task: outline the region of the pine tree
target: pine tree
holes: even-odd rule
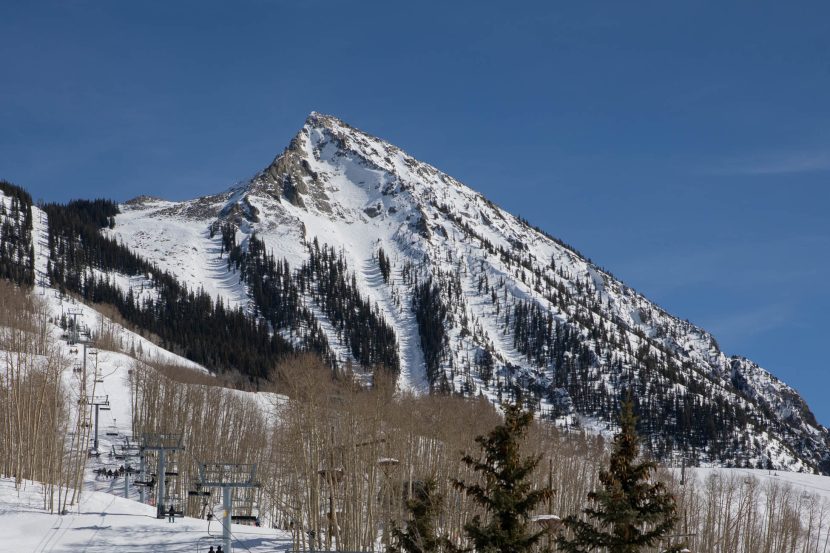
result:
[[[637,553],[648,547],[656,545],[671,532],[677,521],[675,500],[662,483],[650,481],[650,475],[657,465],[650,461],[637,461],[639,450],[639,441],[636,431],[636,419],[631,401],[625,401],[621,415],[621,430],[615,437],[609,470],[600,472],[599,478],[603,488],[590,493],[587,498],[597,506],[584,509],[584,520],[572,515],[564,519],[564,527],[572,532],[572,538],[561,536],[556,540],[560,550],[571,553],[587,553],[602,548],[609,553]],[[681,546],[675,546],[664,551],[670,552],[679,551]]]
[[[435,522],[442,509],[444,498],[436,489],[437,485],[435,479],[431,478],[423,482],[413,484],[411,497],[406,500],[406,507],[410,517],[404,529],[396,527],[392,529],[392,536],[395,542],[389,549],[390,553],[449,553],[457,551],[448,538],[444,535],[438,535],[435,526]]]
[[[534,489],[529,479],[541,459],[537,456],[522,457],[520,453],[521,441],[533,419],[532,414],[520,408],[521,398],[514,404],[504,404],[505,422],[495,427],[488,435],[476,437],[476,441],[481,447],[483,455],[479,460],[468,454],[461,458],[463,462],[484,478],[482,484],[469,484],[458,480],[454,481],[455,487],[467,494],[486,511],[489,519],[485,523],[478,514],[465,526],[465,531],[477,553],[523,553],[531,550],[543,535],[544,531],[531,532],[528,527],[529,517],[535,507],[553,493],[549,487]]]
[[[381,272],[384,282],[388,283],[390,278],[391,272],[391,264],[389,259],[382,248],[379,248],[378,253],[378,260],[379,268]]]

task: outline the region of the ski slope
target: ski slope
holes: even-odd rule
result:
[[[87,458],[79,501],[63,515],[51,514],[43,505],[42,485],[36,482],[24,482],[20,490],[16,490],[13,479],[0,477],[0,552],[99,552],[120,551],[140,553],[151,552],[199,552],[221,543],[221,505],[210,505],[216,517],[212,522],[193,518],[179,518],[172,524],[155,518],[156,507],[139,502],[139,489],[131,482],[125,499],[124,478],[105,478],[95,474],[98,469],[115,470],[126,462],[110,454],[132,431],[130,372],[139,360],[123,352],[132,351],[141,359],[173,364],[208,373],[203,367],[156,345],[147,339],[124,328],[90,307],[45,286],[38,286],[32,291],[44,304],[52,321],[75,317],[80,327],[96,332],[106,329],[123,351],[89,348],[87,352],[85,397],[107,397],[111,409],[99,413],[99,456]],[[82,389],[83,346],[68,344],[60,327],[50,322],[49,332],[50,340],[63,360],[62,381],[70,408],[69,419],[74,419]],[[291,548],[291,535],[274,529],[232,524],[233,550],[256,552],[284,550]],[[273,416],[274,394],[235,391],[253,398],[268,417]],[[35,245],[37,268],[46,267],[43,244]],[[43,213],[36,213],[35,233],[44,232]],[[8,354],[15,356],[13,352],[0,351],[0,360]]]
[[[0,479],[0,550],[11,553],[100,553],[118,551],[129,553],[200,553],[221,544],[222,529],[219,522],[188,518],[179,518],[173,523],[155,518],[155,508],[103,492],[85,492],[79,504],[64,515],[50,514],[43,509],[43,500],[37,483],[28,482],[18,493],[10,479]],[[288,550],[291,546],[291,535],[277,530],[238,525],[232,525],[234,551],[256,553]]]

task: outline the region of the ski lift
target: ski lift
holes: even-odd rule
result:
[[[117,436],[119,435],[118,430],[116,424],[116,419],[113,419],[113,423],[109,425],[108,426],[106,432],[105,430],[105,435],[110,436]],[[115,451],[114,444],[113,446],[113,451]]]
[[[259,525],[258,507],[255,503],[253,494],[247,493],[242,497],[234,497],[232,500],[231,513],[231,520],[237,523],[249,525]]]

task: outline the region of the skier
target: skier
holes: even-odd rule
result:
[[[171,504],[169,509],[168,512],[168,520],[171,524],[172,523],[174,522],[175,512],[173,505]]]
[[[207,553],[215,553],[213,546],[211,545]]]
[[[224,553],[224,551],[221,545],[219,545],[216,550],[216,553]]]

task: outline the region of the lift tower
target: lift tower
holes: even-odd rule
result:
[[[221,488],[223,493],[223,519],[222,517],[224,551],[231,553],[231,534],[230,529],[232,518],[232,489],[256,488],[261,486],[256,480],[257,464],[211,463],[204,463],[199,466],[200,485],[205,488],[210,487]]]
[[[99,410],[103,410],[107,411],[110,410],[110,404],[107,395],[95,395],[87,398],[87,405],[95,407],[94,439],[93,444],[93,450],[97,455],[99,452]]]
[[[169,474],[165,472],[166,470],[166,456],[167,452],[183,451],[184,447],[182,444],[182,435],[178,434],[169,434],[159,433],[157,434],[145,433],[142,438],[141,450],[142,458],[147,451],[158,451],[158,461],[157,476],[158,480],[157,511],[157,518],[165,518],[165,508],[164,504],[165,496],[165,477]],[[169,475],[176,475],[172,473]]]

